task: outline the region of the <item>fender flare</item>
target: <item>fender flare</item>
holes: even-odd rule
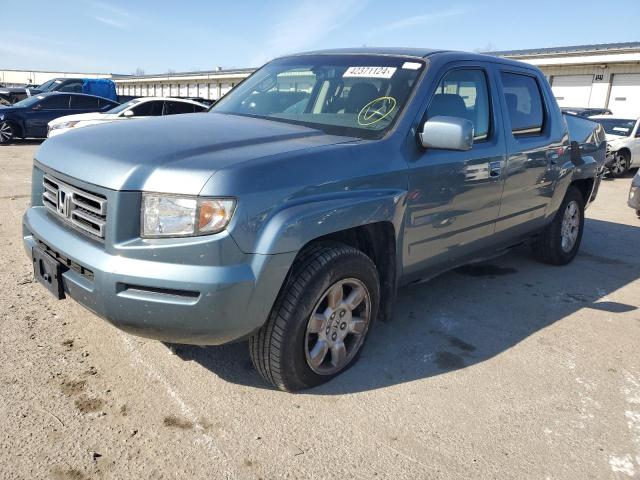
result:
[[[319,196],[305,199],[302,203],[290,204],[273,215],[259,231],[252,254],[274,254],[296,252],[315,239],[334,233],[352,228],[380,222],[392,222],[397,238],[400,233],[406,204],[405,199],[407,194],[406,190],[387,190],[361,191]]]

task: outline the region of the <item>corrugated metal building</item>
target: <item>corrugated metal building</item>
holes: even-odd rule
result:
[[[510,51],[492,52],[492,54],[527,62],[536,65],[547,75],[557,100],[561,107],[588,107],[609,108],[618,116],[640,116],[640,42],[627,42],[629,43],[606,44]]]
[[[491,52],[491,54],[515,59],[537,65],[548,77],[559,104],[563,107],[595,107],[610,108],[616,115],[640,116],[640,42],[623,43]],[[28,83],[38,84],[55,77],[101,77],[112,78],[116,82],[119,95],[131,96],[199,97],[216,101],[255,70],[250,68],[237,69],[222,69],[154,75],[130,76],[90,73],[0,70],[0,82],[8,85]]]
[[[41,71],[37,70],[33,71],[25,70],[0,70],[0,84],[9,87],[17,86],[27,84],[33,84],[38,85],[54,78],[111,78],[113,74],[99,73],[79,73],[69,72]]]
[[[234,69],[176,73],[157,75],[129,76],[121,78],[116,76],[113,78],[117,85],[117,90],[119,95],[133,96],[196,97],[213,100],[217,100],[223,96],[237,84],[252,73],[254,69],[246,68],[244,69]]]
[[[516,59],[536,65],[547,75],[560,105],[564,107],[608,107],[617,115],[640,115],[640,42],[592,45],[493,52],[491,54]],[[251,73],[254,69],[234,69],[197,72],[176,73],[168,75],[148,75],[136,77],[114,78],[118,86],[118,92],[123,95],[146,96],[166,96],[199,97],[217,100]]]

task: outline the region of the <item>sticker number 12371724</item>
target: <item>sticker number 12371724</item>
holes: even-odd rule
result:
[[[357,78],[355,77],[364,78],[371,78],[390,79],[394,74],[397,68],[393,67],[375,66],[352,66],[347,69],[342,78]]]

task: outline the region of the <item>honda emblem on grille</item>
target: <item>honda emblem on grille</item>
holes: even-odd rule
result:
[[[72,193],[67,191],[59,187],[57,195],[57,212],[64,217],[68,217],[70,212],[70,205],[71,197]]]

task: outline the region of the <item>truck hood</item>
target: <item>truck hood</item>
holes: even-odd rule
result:
[[[15,93],[22,94],[26,93],[26,89],[23,87],[0,87],[0,94],[4,94]]]
[[[211,176],[218,170],[231,167],[235,164],[263,157],[358,140],[351,137],[329,135],[317,129],[262,119],[213,113],[190,114],[140,119],[135,122],[113,122],[74,131],[48,139],[36,153],[36,161],[44,166],[81,181],[116,190],[138,190],[182,194],[198,194]]]

